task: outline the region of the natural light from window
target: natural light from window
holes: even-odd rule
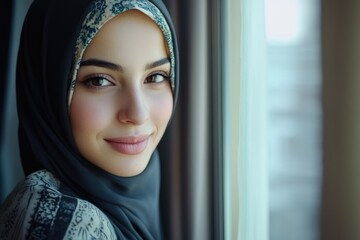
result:
[[[298,41],[302,37],[303,31],[303,7],[300,0],[265,0],[265,15],[266,35],[269,42],[277,42],[283,44],[293,43]]]
[[[269,178],[269,240],[314,240],[319,239],[319,228],[321,185],[321,95],[320,26],[319,0],[265,0],[265,11],[267,50],[267,97],[268,115],[267,119],[269,162],[268,166]]]

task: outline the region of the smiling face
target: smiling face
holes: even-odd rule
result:
[[[105,24],[96,35],[85,51],[76,81],[76,84],[70,107],[70,117],[74,138],[80,153],[89,161],[106,171],[115,175],[125,177],[134,176],[142,172],[146,167],[154,150],[162,137],[172,113],[173,103],[173,97],[170,85],[170,66],[169,57],[162,32],[156,24],[147,16],[136,10],[130,10],[115,17]]]

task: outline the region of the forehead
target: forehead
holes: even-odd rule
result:
[[[168,55],[166,49],[167,49],[164,37],[158,25],[150,18],[138,10],[131,10],[126,12],[125,12],[118,15],[106,23],[95,36],[86,49],[82,60],[92,57],[98,57],[104,55],[111,59],[112,58],[117,59],[130,60],[137,57],[142,56],[142,60],[148,57],[164,57],[164,55]]]
[[[132,46],[137,45],[137,49],[142,47],[141,43],[152,46],[146,42],[149,42],[149,38],[156,38],[165,44],[165,40],[161,31],[159,27],[153,20],[143,13],[137,10],[129,10],[118,15],[113,18],[104,24],[99,31],[95,35],[86,49],[85,53],[88,49],[93,47],[95,43],[101,42],[103,44],[97,44],[99,48],[109,49],[110,43],[113,46],[125,44],[127,43],[132,45]],[[130,43],[127,41],[130,37],[134,42]]]

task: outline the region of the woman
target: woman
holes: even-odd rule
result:
[[[170,119],[177,94],[178,82],[178,58],[175,34],[169,15],[163,3],[157,0],[135,0],[131,1],[113,0],[35,0],[29,10],[23,27],[18,58],[17,75],[17,94],[19,121],[19,137],[22,165],[27,176],[6,199],[0,210],[0,239],[162,239],[159,203],[160,173],[159,158],[156,149]]]

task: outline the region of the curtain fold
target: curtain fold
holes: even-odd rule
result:
[[[163,178],[167,184],[163,186],[162,196],[164,203],[168,203],[167,210],[162,216],[165,224],[166,238],[171,239],[252,239],[265,240],[268,235],[267,216],[268,212],[267,187],[265,99],[266,85],[265,78],[266,60],[266,49],[264,25],[264,0],[222,1],[215,0],[209,1],[169,0],[165,2],[169,6],[178,33],[181,67],[179,103],[169,132],[163,142],[161,152],[169,162],[163,162]],[[222,204],[226,205],[225,216],[231,215],[224,226]],[[223,201],[223,192],[227,193]]]
[[[243,0],[241,1],[226,1],[225,46],[224,74],[225,78],[225,122],[224,126],[225,130],[224,144],[225,148],[224,170],[225,192],[225,239],[256,240],[263,240],[268,239],[268,186],[266,113],[267,115],[266,100],[266,46],[264,12],[264,0]]]
[[[177,108],[170,129],[161,145],[161,153],[167,161],[163,163],[163,178],[165,183],[162,187],[162,199],[167,209],[163,214],[163,221],[165,225],[165,235],[167,239],[194,239],[198,240],[221,239],[221,220],[213,217],[222,218],[220,211],[221,197],[218,192],[221,191],[220,181],[221,175],[217,168],[221,155],[218,144],[221,134],[218,128],[214,129],[221,119],[219,115],[221,100],[221,91],[218,87],[221,82],[220,76],[219,55],[218,47],[219,41],[220,1],[216,0],[210,1],[201,0],[197,1],[187,0],[180,1],[168,0],[166,2],[173,18],[178,37],[180,57],[180,93]]]

